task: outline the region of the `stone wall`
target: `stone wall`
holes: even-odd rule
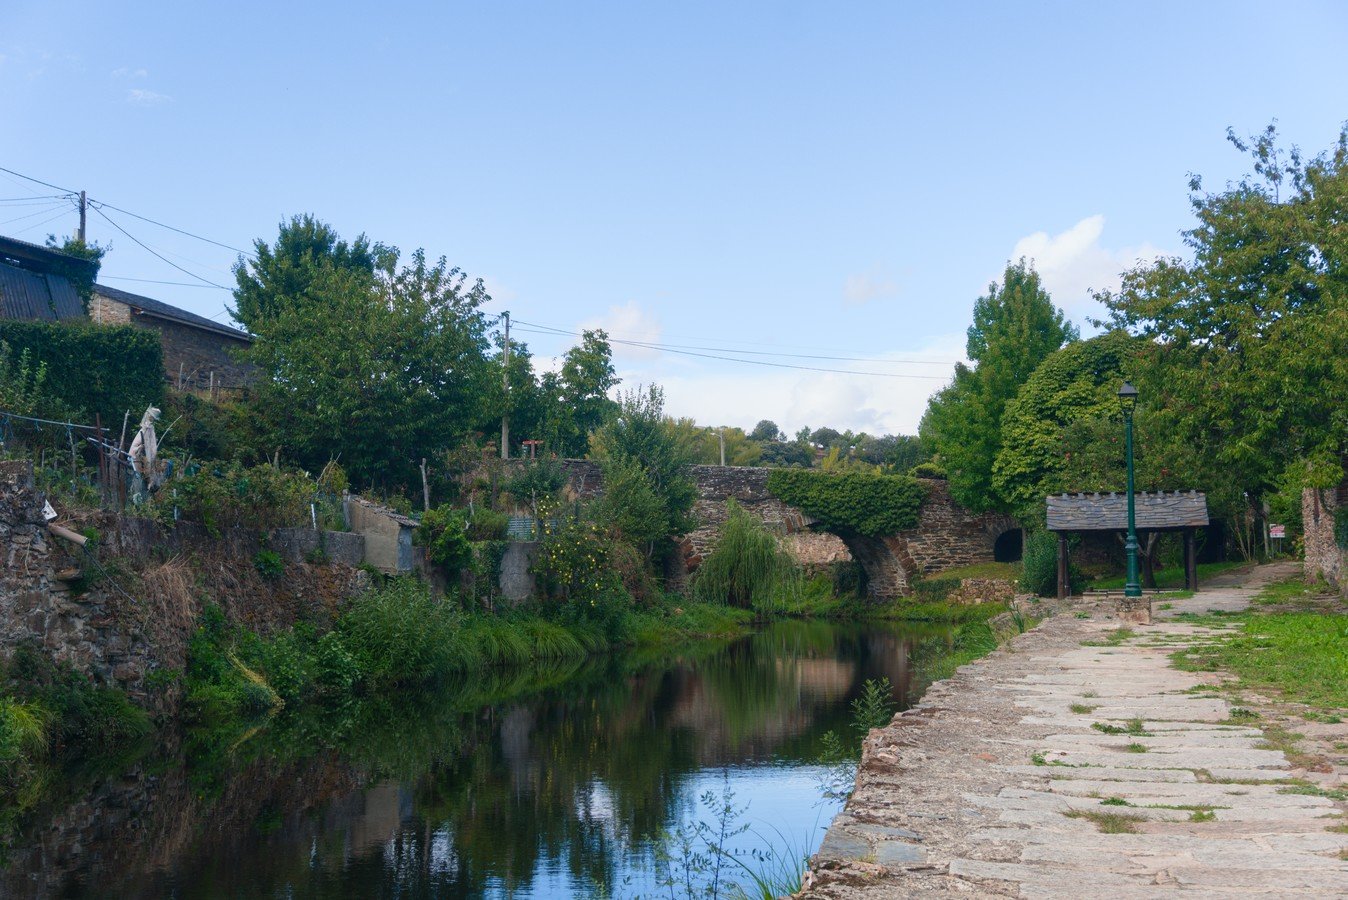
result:
[[[249,341],[151,316],[135,315],[132,322],[137,326],[158,331],[161,336],[166,377],[172,384],[178,384],[181,374],[183,388],[207,389],[213,383],[216,388],[235,388],[245,386],[250,376],[251,367],[235,358],[235,353],[248,347]]]
[[[1337,488],[1326,490],[1304,489],[1302,500],[1305,564],[1307,576],[1320,576],[1343,593],[1348,593],[1348,552],[1339,546],[1335,536],[1335,515],[1337,510],[1348,507],[1348,480]]]
[[[928,492],[916,528],[882,538],[830,533],[817,529],[815,520],[771,495],[766,487],[770,468],[750,467],[693,466],[691,472],[699,492],[692,511],[699,527],[679,539],[680,553],[666,573],[668,583],[678,589],[714,547],[728,514],[726,501],[732,499],[783,538],[784,546],[800,564],[813,569],[854,558],[867,570],[870,595],[879,598],[908,594],[912,578],[977,563],[992,561],[996,538],[1009,529],[1019,527],[1011,518],[995,514],[972,514],[952,501],[946,480],[924,479]],[[570,499],[590,499],[602,493],[602,475],[597,465],[589,461],[563,460]]]
[[[151,690],[145,677],[157,669],[182,670],[186,663],[187,645],[205,603],[219,604],[228,620],[265,635],[288,628],[298,621],[332,621],[348,598],[369,585],[366,573],[346,565],[314,565],[294,557],[304,544],[291,533],[275,545],[261,532],[241,528],[214,535],[202,527],[185,522],[168,529],[151,520],[113,516],[109,513],[82,513],[78,521],[62,516],[74,531],[90,525],[100,532],[99,546],[92,555],[49,533],[42,512],[45,500],[10,464],[0,470],[0,658],[8,658],[20,644],[36,645],[48,656],[92,677],[97,682],[118,685],[140,704],[159,712],[171,712],[180,700],[179,689]],[[282,546],[287,562],[283,578],[267,580],[254,567],[255,554],[265,546]],[[336,544],[347,545],[355,535],[333,535]],[[350,557],[349,546],[337,553]]]
[[[277,529],[271,533],[268,546],[277,552],[286,560],[293,563],[305,562],[319,555],[323,561],[357,567],[365,561],[365,538],[361,534],[349,532],[337,532],[307,528]]]

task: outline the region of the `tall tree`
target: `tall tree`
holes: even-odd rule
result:
[[[448,448],[482,419],[483,402],[491,393],[485,320],[478,308],[489,299],[480,279],[470,284],[464,274],[441,259],[431,264],[418,249],[405,267],[396,266],[396,252],[384,253],[372,279],[362,268],[319,266],[305,290],[306,304],[269,304],[270,314],[247,355],[259,370],[250,397],[251,409],[273,446],[315,472],[330,459],[339,458],[357,484],[414,484],[417,460]]]
[[[1001,425],[1004,408],[1043,360],[1066,343],[1078,339],[1078,331],[1053,304],[1037,273],[1024,258],[1006,267],[1001,284],[991,283],[987,294],[975,302],[973,322],[967,333],[966,354],[974,366],[957,365],[953,383],[932,397],[919,429],[923,442],[938,455],[948,472],[951,494],[959,503],[974,511],[1006,508],[1006,502],[992,487],[992,469],[1001,444]]]
[[[541,389],[547,398],[548,418],[544,428],[548,448],[562,457],[581,458],[588,454],[590,434],[611,419],[618,406],[607,394],[619,383],[612,362],[612,355],[606,332],[602,330],[585,330],[580,343],[566,352],[560,372],[544,374]]]
[[[1191,179],[1191,204],[1198,223],[1183,235],[1193,257],[1163,259],[1126,273],[1119,292],[1099,295],[1109,312],[1108,323],[1157,340],[1157,357],[1138,387],[1174,414],[1174,426],[1185,441],[1219,463],[1227,479],[1257,502],[1283,485],[1329,487],[1342,478],[1341,460],[1348,451],[1348,227],[1348,126],[1330,151],[1312,159],[1280,147],[1273,126],[1246,142],[1227,132],[1236,149],[1251,156],[1254,172],[1218,193],[1204,192],[1200,178]]]
[[[271,321],[284,312],[304,308],[324,301],[323,287],[332,283],[328,276],[333,271],[353,273],[373,284],[380,263],[386,268],[393,264],[387,257],[396,261],[397,251],[369,241],[363,233],[350,243],[342,240],[333,228],[308,213],[281,223],[274,244],[258,238],[254,243],[254,257],[251,261],[240,257],[233,269],[236,278],[234,318],[254,334],[263,334]]]

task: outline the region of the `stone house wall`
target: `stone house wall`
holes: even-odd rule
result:
[[[1348,551],[1338,545],[1335,534],[1335,516],[1337,511],[1348,507],[1348,479],[1336,488],[1325,490],[1308,488],[1303,491],[1302,502],[1305,567],[1308,576],[1320,576],[1343,593],[1348,593]]]
[[[130,325],[160,332],[166,379],[171,383],[189,389],[206,389],[212,386],[226,389],[242,387],[249,379],[252,367],[236,358],[239,351],[247,348],[251,342],[247,337],[231,335],[137,311],[127,304],[96,292],[89,303],[89,317],[94,323],[110,325]]]

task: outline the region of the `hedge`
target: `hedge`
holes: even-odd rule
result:
[[[926,496],[926,488],[920,480],[906,476],[853,473],[832,475],[814,471],[794,469],[776,469],[770,472],[767,485],[769,493],[816,519],[827,528],[868,536],[886,536],[917,526],[922,504]]]
[[[46,363],[47,371],[42,393],[70,414],[80,416],[91,422],[95,413],[101,413],[106,427],[119,426],[123,415],[128,409],[137,420],[147,406],[158,403],[162,395],[164,372],[160,337],[157,332],[128,326],[109,326],[0,320],[0,341],[7,342],[16,355],[27,349],[35,362]]]

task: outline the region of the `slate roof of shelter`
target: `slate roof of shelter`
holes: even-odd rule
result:
[[[90,262],[51,248],[11,238],[0,236],[0,317],[24,320],[51,322],[84,316],[84,308],[75,288],[59,267],[76,268],[93,266]]]
[[[244,342],[250,342],[254,339],[247,333],[202,316],[189,312],[154,299],[97,283],[94,289],[97,294],[137,309],[147,315],[203,329]]]
[[[1047,499],[1047,528],[1051,531],[1119,531],[1127,529],[1127,495],[1123,493],[1051,495]],[[1196,491],[1177,491],[1171,492],[1135,493],[1135,522],[1138,530],[1149,531],[1207,526],[1209,519],[1205,493]]]
[[[403,527],[416,528],[421,524],[419,520],[400,513],[382,504],[354,495],[348,495],[348,500],[383,515]]]

